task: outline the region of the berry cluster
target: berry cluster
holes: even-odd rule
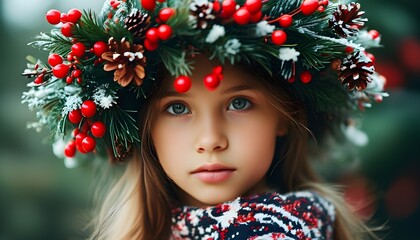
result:
[[[73,132],[73,140],[68,142],[64,151],[66,157],[74,157],[77,151],[84,153],[93,152],[96,146],[96,142],[95,138],[101,138],[105,135],[106,127],[104,123],[100,121],[92,122],[90,120],[96,113],[96,104],[91,100],[85,100],[80,109],[73,110],[68,114],[68,118],[71,123],[81,126],[80,128],[75,128]],[[85,121],[81,121],[84,119],[85,117]]]
[[[169,40],[172,36],[172,28],[164,22],[168,21],[174,14],[175,10],[171,8],[164,8],[160,10],[158,15],[159,17],[158,21],[162,23],[163,23],[157,27],[153,27],[147,30],[144,42],[144,47],[149,51],[153,51],[157,49],[158,47],[158,42],[160,41],[164,41]]]
[[[74,157],[77,151],[81,153],[86,153],[94,151],[96,147],[96,142],[95,138],[100,138],[104,136],[106,131],[106,127],[104,123],[100,121],[92,122],[91,119],[96,113],[96,105],[94,101],[90,100],[85,100],[80,109],[72,110],[68,115],[68,120],[72,123],[78,126],[73,130],[73,139],[67,143],[64,151],[65,157]],[[52,68],[51,72],[41,71],[34,82],[37,84],[41,84],[46,73],[51,73],[55,78],[64,79],[68,85],[73,84],[75,79],[78,84],[82,84],[82,77],[83,73],[81,68],[80,59],[92,57],[90,56],[85,56],[87,52],[87,47],[76,39],[72,39],[72,43],[71,50],[65,61],[62,56],[56,53],[49,54],[48,63]],[[65,37],[73,37],[73,28],[79,21],[82,16],[81,10],[76,9],[72,9],[65,13],[61,13],[55,9],[47,11],[46,18],[49,23],[54,25],[62,23],[61,32]],[[98,59],[94,63],[102,62],[102,54],[108,51],[109,47],[104,41],[97,41],[90,49],[90,53]],[[118,7],[120,1],[111,1],[114,8]]]

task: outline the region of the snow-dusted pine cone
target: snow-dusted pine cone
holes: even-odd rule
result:
[[[150,16],[146,13],[142,13],[142,12],[138,10],[131,13],[128,18],[125,19],[125,27],[126,27],[128,31],[130,31],[135,39],[136,42],[145,38],[146,31],[147,31],[150,25],[151,21]]]
[[[363,27],[367,19],[362,17],[365,12],[360,10],[360,3],[352,3],[339,5],[335,12],[332,14],[332,18],[329,21],[329,26],[333,28],[334,32],[341,37],[354,36],[358,32],[361,27]]]
[[[202,29],[206,29],[208,26],[208,21],[211,20],[215,19],[215,15],[212,13],[213,9],[213,3],[208,1],[209,0],[194,0],[190,5],[190,18],[195,18],[196,22],[196,27]]]
[[[366,89],[368,82],[372,82],[372,75],[374,72],[373,62],[363,53],[358,51],[353,54],[348,56],[342,60],[338,73],[339,79],[343,85],[347,85],[349,90],[351,90],[355,88],[360,91]]]

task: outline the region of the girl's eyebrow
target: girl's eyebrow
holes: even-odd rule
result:
[[[232,93],[245,90],[256,90],[256,87],[248,85],[236,85],[238,86],[234,86],[230,88],[228,88],[222,91],[221,93],[224,94]]]

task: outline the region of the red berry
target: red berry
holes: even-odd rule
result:
[[[277,30],[273,31],[273,32],[271,36],[272,42],[277,45],[281,45],[285,43],[287,39],[287,34],[282,30]]]
[[[67,56],[67,60],[70,62],[74,60],[74,57],[72,53],[69,53]]]
[[[184,93],[188,91],[191,87],[191,79],[187,76],[180,76],[176,78],[174,82],[174,87],[176,91],[180,93]]]
[[[60,21],[64,23],[69,22],[68,17],[66,13],[61,13],[60,17]]]
[[[54,54],[50,54],[48,58],[48,63],[53,67],[57,65],[62,63],[63,61],[62,57],[60,55],[53,53]]]
[[[78,109],[74,110],[70,112],[69,111],[68,117],[69,121],[74,124],[79,124],[82,118],[82,114],[80,110],[81,109]]]
[[[318,11],[322,13],[323,12],[325,11],[325,7],[323,6],[319,6],[318,9]]]
[[[329,4],[329,0],[322,0],[322,5],[327,6]]]
[[[87,117],[91,117],[95,115],[96,111],[96,104],[91,100],[87,100],[85,101],[84,101],[81,107],[81,111],[83,116]]]
[[[213,8],[214,12],[218,13],[221,9],[221,6],[219,1],[214,1],[213,4]]]
[[[262,7],[262,1],[260,0],[247,0],[244,5],[248,11],[252,14],[256,14],[256,13],[261,11]]]
[[[80,19],[82,15],[81,11],[77,9],[72,9],[68,11],[67,15],[67,19],[68,21],[73,23],[76,24]]]
[[[250,12],[245,8],[240,8],[239,10],[234,13],[233,17],[235,22],[240,25],[244,25],[248,23],[249,23],[251,16]]]
[[[106,127],[104,123],[99,121],[95,122],[91,125],[91,131],[92,135],[99,138],[103,137],[106,131]]]
[[[211,91],[211,90],[215,90],[219,85],[220,84],[220,80],[219,77],[218,77],[213,74],[208,74],[204,79],[204,84],[207,89]]]
[[[152,42],[158,42],[159,38],[159,36],[157,28],[150,28],[146,33],[146,39]]]
[[[95,43],[93,47],[93,52],[97,57],[101,57],[102,54],[108,51],[108,46],[105,42],[101,41],[99,41]]]
[[[71,53],[75,56],[79,58],[83,57],[84,53],[85,55],[86,48],[83,43],[79,42],[78,42],[74,44],[73,44],[71,48]]]
[[[76,146],[77,150],[82,153],[88,153],[83,149],[82,145],[82,141],[88,136],[84,133],[78,133],[75,138]]]
[[[49,23],[53,25],[55,25],[59,23],[60,23],[61,19],[61,14],[58,10],[52,9],[53,10],[49,10],[46,14],[46,18],[48,22]]]
[[[380,33],[376,30],[371,30],[368,32],[369,34],[372,38],[373,39],[377,39],[380,35]]]
[[[82,142],[85,137],[87,137],[86,133],[80,132],[75,136],[76,145],[81,145]]]
[[[281,27],[286,28],[290,27],[292,24],[293,20],[292,16],[288,14],[286,14],[282,15],[279,19],[279,23]]]
[[[308,71],[304,71],[300,74],[300,78],[303,83],[305,83],[305,84],[310,82],[312,78],[312,74]]]
[[[250,22],[255,23],[259,22],[261,20],[262,16],[262,12],[260,12],[262,11],[258,12],[255,14],[251,15],[250,20]]]
[[[69,76],[67,76],[66,79],[66,83],[68,84],[72,84],[73,82],[73,77]]]
[[[300,7],[302,14],[306,15],[310,15],[314,13],[318,8],[319,7],[319,3],[318,0],[304,0]]]
[[[74,34],[72,32],[74,24],[69,22],[67,22],[62,25],[61,30],[62,34],[66,37],[70,37]]]
[[[172,29],[169,25],[165,24],[163,24],[158,27],[158,33],[159,39],[160,39],[164,41],[170,39],[172,35]]]
[[[346,53],[350,53],[353,52],[354,48],[350,46],[346,46],[345,51]]]
[[[375,63],[376,59],[374,55],[368,52],[365,52],[365,55],[372,61],[371,65],[373,65]]]
[[[166,22],[167,21],[173,16],[175,12],[174,9],[167,7],[162,9],[159,12],[159,18],[162,22]]]
[[[156,5],[156,1],[154,0],[141,0],[141,4],[143,8],[144,9],[148,11],[153,11]]]
[[[212,74],[217,75],[221,75],[223,72],[223,67],[221,65],[217,65],[219,66],[214,67],[212,71]]]
[[[119,6],[121,2],[117,1],[119,2],[110,2],[111,5],[113,9],[117,9]]]
[[[53,75],[58,78],[62,78],[66,77],[68,73],[70,68],[69,65],[63,64],[59,64],[53,67]]]
[[[88,136],[86,137],[82,140],[82,144],[81,144],[83,149],[87,152],[91,152],[95,149],[96,145],[96,142],[94,138]]]
[[[82,74],[82,70],[78,69],[74,69],[76,70],[73,70],[72,75],[72,77],[76,78],[81,77]]]
[[[228,18],[232,16],[235,13],[236,9],[236,2],[233,0],[224,0],[222,4],[222,8],[221,17],[224,18]]]
[[[64,150],[64,155],[69,158],[71,158],[75,156],[76,152],[76,142],[74,141],[69,141]]]
[[[34,81],[35,84],[39,84],[43,83],[44,79],[44,74],[40,74],[39,77],[38,75]]]
[[[144,42],[144,46],[146,50],[151,51],[153,51],[157,49],[158,47],[158,43],[156,42],[150,41],[150,40],[146,38]]]

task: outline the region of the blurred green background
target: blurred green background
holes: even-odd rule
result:
[[[20,103],[22,91],[26,91],[27,78],[19,76],[26,65],[25,56],[30,55],[39,55],[39,51],[26,45],[39,31],[47,31],[51,28],[44,20],[45,12],[53,8],[66,12],[72,8],[89,8],[99,11],[102,4],[102,0],[1,0],[0,5],[0,44],[1,52],[0,109],[0,240],[36,240],[80,238],[78,230],[83,223],[83,214],[90,207],[93,170],[87,167],[67,169],[62,162],[53,155],[50,145],[41,143],[48,133],[44,131],[40,133],[26,129],[26,123],[31,120],[35,120],[34,113],[28,111],[26,106]],[[369,28],[378,30],[382,35],[382,42],[385,47],[371,51],[377,58],[377,70],[388,78],[387,91],[392,95],[380,104],[375,104],[374,109],[367,109],[362,127],[368,133],[370,140],[369,145],[361,149],[360,163],[335,177],[341,182],[350,185],[346,192],[346,197],[360,208],[360,214],[371,218],[377,223],[386,223],[388,227],[383,239],[420,239],[420,140],[420,110],[420,17],[413,0],[361,0],[362,7],[367,13]]]

